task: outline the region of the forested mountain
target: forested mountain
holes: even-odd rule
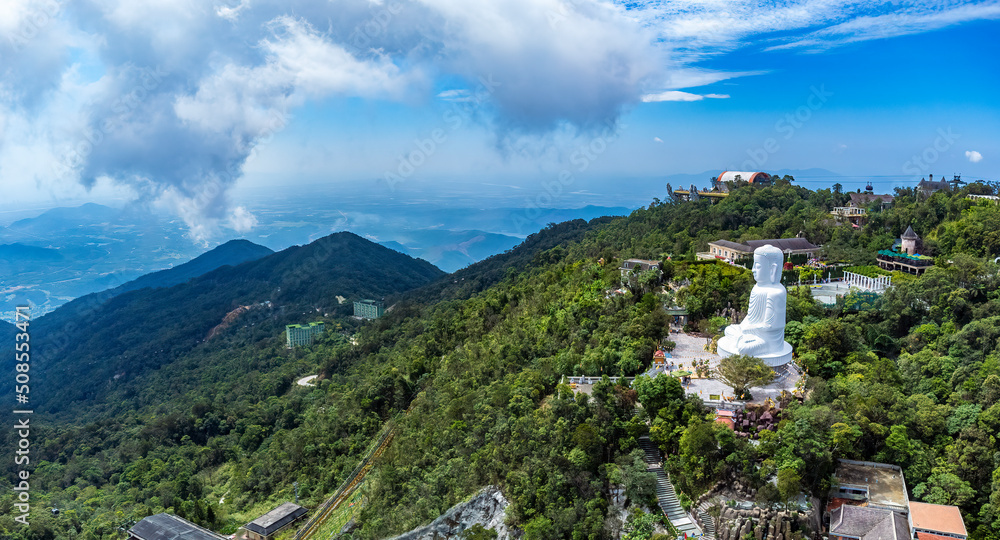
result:
[[[148,274],[113,289],[114,294],[150,287],[154,288],[167,287],[182,283],[223,266],[235,266],[244,262],[256,260],[275,252],[269,248],[258,245],[246,240],[232,240],[210,250],[187,262],[171,268]]]
[[[33,395],[39,410],[62,411],[75,402],[86,405],[100,395],[147,372],[164,367],[207,339],[211,330],[222,322],[226,315],[241,306],[257,307],[247,320],[255,323],[267,321],[265,332],[280,333],[283,324],[335,314],[348,315],[353,306],[336,298],[382,297],[411,289],[440,277],[444,273],[428,263],[387,249],[350,233],[336,233],[305,246],[297,246],[235,266],[223,266],[187,282],[167,288],[148,288],[124,292],[107,299],[102,294],[82,298],[32,322],[34,374],[47,382],[36,386]],[[222,253],[242,257],[260,252],[239,242]],[[140,283],[168,282],[184,276],[179,274],[149,276]]]
[[[110,538],[122,521],[168,510],[227,534],[291,495],[296,481],[305,505],[313,508],[333,492],[385,421],[395,418],[396,436],[366,483],[367,502],[353,532],[361,538],[384,538],[427,522],[487,484],[500,485],[511,504],[507,520],[533,538],[607,538],[620,534],[622,525],[608,508],[612,488],[622,487],[631,505],[648,504],[654,492],[635,440],[647,433],[668,455],[665,465],[684,498],[694,499],[718,481],[738,481],[757,490],[760,502],[774,502],[791,489],[826,498],[837,457],[881,460],[902,466],[912,500],[958,505],[975,540],[993,539],[1000,523],[1000,352],[1000,270],[991,259],[1000,254],[1000,206],[968,199],[967,192],[990,193],[991,187],[976,185],[927,197],[899,189],[894,207],[876,212],[862,229],[836,224],[828,212],[848,197],[831,190],[811,191],[782,182],[773,187],[742,186],[721,202],[655,202],[625,218],[553,225],[511,251],[404,294],[386,317],[362,325],[348,320],[336,299],[344,287],[293,276],[320,275],[346,256],[315,263],[291,250],[208,275],[158,293],[135,291],[111,300],[117,316],[93,314],[38,379],[94,381],[75,397],[96,403],[75,416],[55,417],[38,424],[33,498],[64,509],[59,515],[35,514],[28,530],[12,524],[12,496],[0,498],[0,533],[16,538]],[[923,276],[897,279],[890,291],[865,308],[823,307],[804,289],[789,289],[787,336],[808,376],[806,402],[789,404],[777,429],[754,446],[713,421],[697,397],[685,397],[674,379],[629,388],[602,382],[588,398],[559,383],[563,374],[632,375],[648,367],[655,346],[666,336],[664,302],[656,282],[633,283],[620,295],[620,261],[631,256],[664,260],[664,275],[702,330],[719,328],[711,319],[728,305],[745,305],[752,281],[745,270],[720,263],[693,261],[708,240],[789,237],[802,233],[835,260],[868,265],[910,225],[921,236],[937,264]],[[297,316],[300,322],[325,314],[330,327],[356,333],[354,344],[337,331],[305,350],[285,351],[278,324]],[[285,319],[263,310],[215,339],[198,342],[226,314],[220,290],[227,290],[228,307],[270,299]],[[367,259],[353,279],[377,276],[387,265]],[[295,386],[295,377],[320,373],[317,387]],[[357,246],[360,238],[336,237],[335,241]],[[122,384],[109,382],[124,368]],[[632,416],[638,399],[645,412]],[[770,482],[781,477],[781,494]],[[403,283],[406,271],[391,276]]]
[[[147,274],[116,287],[80,297],[67,303],[48,315],[46,325],[62,325],[74,318],[84,316],[113,297],[126,292],[146,288],[157,288],[168,287],[182,283],[223,266],[235,266],[241,263],[258,259],[274,252],[270,249],[245,240],[232,240],[210,250],[187,262],[171,268]]]

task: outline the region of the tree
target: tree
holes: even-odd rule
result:
[[[476,523],[462,532],[459,537],[463,540],[495,540],[497,537],[497,533],[495,529],[486,529],[482,524]]]
[[[951,505],[961,506],[975,498],[976,492],[968,483],[946,469],[940,467],[936,467],[927,482],[916,485],[913,491],[916,497],[932,504]]]
[[[677,378],[660,373],[654,379],[644,375],[638,376],[633,383],[632,387],[636,391],[641,402],[651,418],[655,418],[661,409],[674,401],[683,400],[684,396],[684,390]]]
[[[626,533],[622,538],[625,540],[647,540],[653,535],[655,528],[656,516],[642,511],[637,508],[633,508],[627,520],[624,528]]]
[[[778,470],[777,481],[777,488],[783,503],[787,506],[793,499],[797,499],[801,489],[801,477],[794,468],[790,467]]]
[[[759,358],[743,355],[732,355],[721,360],[716,371],[716,378],[734,389],[734,394],[741,397],[748,394],[751,387],[763,386],[773,381],[775,377],[775,372]]]

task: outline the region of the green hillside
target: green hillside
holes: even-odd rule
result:
[[[336,233],[305,246],[297,246],[236,266],[223,266],[175,287],[129,291],[106,299],[100,295],[85,297],[33,322],[33,373],[47,382],[37,386],[33,397],[41,410],[77,415],[76,407],[104,403],[100,396],[183,357],[207,339],[211,330],[222,322],[228,313],[241,306],[256,306],[241,321],[241,326],[253,324],[244,340],[257,340],[278,335],[286,323],[325,317],[344,317],[353,311],[350,302],[340,303],[335,296],[356,298],[389,296],[426,284],[444,274],[428,263],[384,248],[350,233]]]
[[[884,461],[902,466],[912,499],[960,506],[973,539],[991,539],[1000,526],[1000,271],[992,259],[1000,254],[1000,207],[964,197],[970,189],[989,192],[982,184],[926,197],[901,189],[892,208],[876,213],[862,229],[836,225],[828,212],[847,198],[829,190],[811,191],[781,182],[773,188],[745,186],[721,202],[653,203],[627,217],[551,226],[513,250],[401,295],[385,318],[362,325],[349,322],[334,298],[343,288],[294,277],[309,262],[290,250],[158,292],[160,310],[152,311],[141,291],[120,296],[107,305],[114,312],[90,318],[39,377],[88,382],[66,393],[85,403],[38,430],[34,498],[64,510],[57,516],[35,513],[30,530],[13,526],[11,495],[0,498],[0,533],[16,538],[110,538],[121,521],[167,510],[225,533],[291,496],[296,481],[305,505],[314,508],[338,486],[386,420],[398,417],[396,436],[366,485],[368,501],[353,532],[361,538],[384,538],[430,521],[486,484],[498,484],[512,503],[507,519],[529,538],[609,538],[609,491],[620,484],[631,502],[648,504],[653,491],[635,440],[647,433],[667,453],[667,467],[678,489],[693,499],[719,480],[751,485],[765,502],[781,498],[768,481],[778,474],[783,491],[796,488],[825,499],[837,457]],[[708,321],[728,305],[745,305],[752,281],[746,271],[722,263],[693,261],[709,240],[805,236],[835,260],[869,266],[910,224],[923,238],[937,265],[919,278],[901,280],[870,309],[823,308],[804,290],[789,290],[787,335],[810,376],[806,403],[790,405],[776,431],[754,446],[711,421],[698,398],[686,397],[673,379],[629,388],[601,382],[587,398],[558,383],[564,374],[633,375],[648,367],[656,343],[666,336],[666,314],[656,281],[641,279],[620,296],[608,292],[620,286],[619,264],[628,256],[665,260],[664,279],[685,287],[678,295],[703,330],[719,326]],[[277,323],[232,328],[217,340],[197,342],[228,310],[215,307],[224,290],[232,305],[269,299],[277,305],[318,306],[346,331],[358,330],[356,346],[336,332],[307,350],[285,351]],[[372,259],[351,276],[360,281],[385,266]],[[106,382],[117,369],[133,370],[144,367],[117,386]],[[296,377],[320,373],[317,387],[298,387]],[[53,410],[71,406],[53,395]],[[200,298],[194,310],[178,307]],[[646,411],[633,416],[637,399]]]
[[[245,240],[232,240],[216,247],[189,261],[171,268],[147,274],[113,288],[83,296],[61,305],[59,310],[44,320],[46,325],[59,325],[76,318],[85,316],[115,296],[127,292],[147,288],[163,288],[179,284],[224,266],[232,266],[261,258],[274,252],[270,249]]]

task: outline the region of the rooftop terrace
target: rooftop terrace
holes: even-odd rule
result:
[[[896,467],[884,464],[875,464],[867,462],[857,462],[842,460],[839,465],[835,476],[841,490],[848,486],[864,486],[868,489],[867,505],[906,512],[908,507],[908,499],[904,479],[901,471]]]

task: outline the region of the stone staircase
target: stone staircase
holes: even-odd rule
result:
[[[715,540],[715,531],[714,520],[707,510],[712,504],[713,500],[709,500],[704,502],[698,507],[696,512],[702,525],[704,534],[702,538],[706,540]]]
[[[659,506],[676,529],[689,537],[702,535],[702,530],[688,515],[683,509],[678,500],[672,484],[660,465],[660,452],[651,442],[647,436],[642,436],[638,443],[645,453],[645,460],[648,470],[656,474],[656,490]]]

